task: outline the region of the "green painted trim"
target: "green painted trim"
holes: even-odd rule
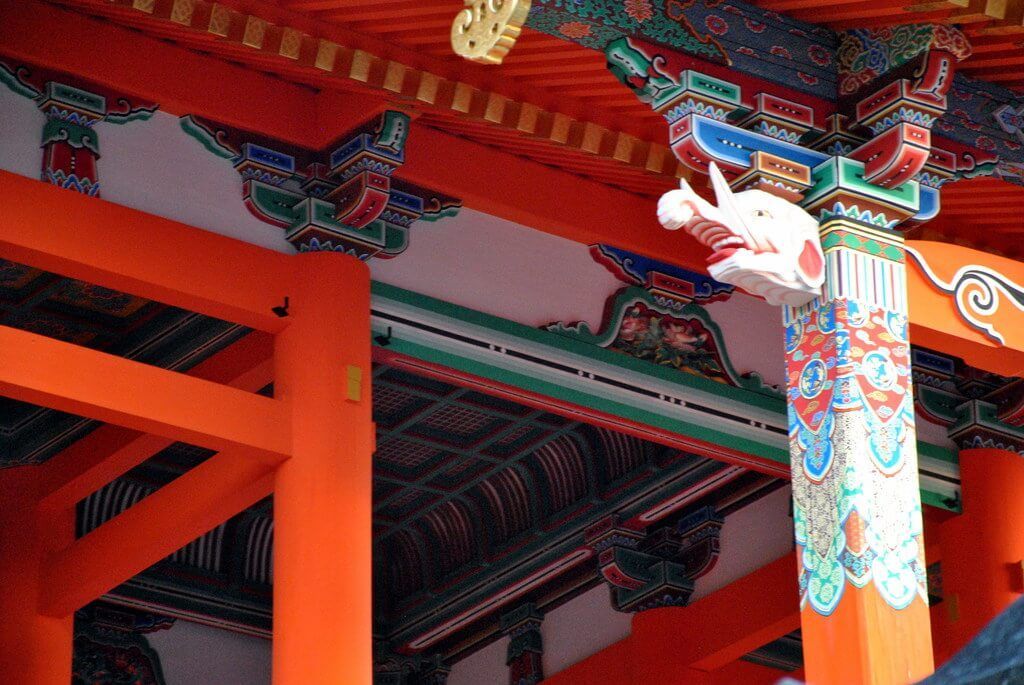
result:
[[[918,454],[928,458],[953,464],[959,464],[958,455],[956,451],[950,448],[933,444],[918,440],[917,445]]]
[[[951,504],[948,498],[940,494],[922,489],[920,492],[922,505],[924,505],[957,513],[962,513],[962,507],[958,505],[955,506]]]
[[[109,113],[104,117],[104,121],[116,125],[121,125],[136,121],[146,121],[152,118],[159,108],[156,105],[151,108],[138,108],[122,113]]]
[[[215,155],[224,159],[232,160],[237,157],[237,152],[222,144],[206,129],[196,122],[192,115],[186,115],[179,118],[179,122],[180,126],[185,133],[197,141],[206,149]]]
[[[688,391],[703,391],[729,401],[777,414],[781,426],[786,424],[786,405],[783,399],[727,385],[632,357],[542,329],[534,328],[380,282],[372,282],[373,297],[442,316],[486,330],[491,330],[530,343],[603,363],[629,373],[668,383],[679,389],[678,394],[685,397]],[[570,387],[401,338],[393,334],[388,349],[404,355],[589,409],[689,438],[701,440],[781,464],[789,464],[788,448],[729,433],[620,402],[601,395]],[[919,441],[918,450],[923,457],[953,464],[959,462],[953,450]],[[952,511],[958,511],[947,503],[945,494],[922,490],[922,501],[931,506]],[[384,333],[378,325],[374,332]]]
[[[0,83],[6,86],[13,92],[24,97],[31,99],[37,99],[41,93],[32,86],[21,81],[15,72],[9,66],[0,61]]]
[[[782,464],[788,464],[788,451],[745,438],[714,430],[681,420],[673,420],[668,417],[591,394],[487,364],[393,337],[388,348],[402,354],[542,395],[621,418],[672,432],[684,437],[698,439]]]
[[[764,395],[665,367],[660,366],[613,351],[604,349],[544,330],[531,327],[386,284],[374,281],[372,285],[372,294],[439,314],[484,328],[497,331],[524,340],[588,358],[638,374],[658,379],[682,388],[693,388],[737,402],[785,415],[785,401],[781,398]]]

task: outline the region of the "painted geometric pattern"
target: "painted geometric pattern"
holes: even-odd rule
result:
[[[834,611],[849,584],[861,589],[871,583],[887,603],[897,609],[905,608],[918,596],[927,602],[926,576],[921,538],[922,529],[906,317],[899,313],[849,300],[828,301],[787,323],[786,337],[790,436],[796,540],[801,561],[800,586],[802,603],[827,616]]]

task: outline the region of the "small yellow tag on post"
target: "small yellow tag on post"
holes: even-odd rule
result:
[[[362,385],[362,379],[363,373],[361,367],[351,365],[347,365],[347,401],[357,402],[361,401]]]

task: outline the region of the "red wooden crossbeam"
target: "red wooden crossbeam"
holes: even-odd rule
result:
[[[68,191],[5,171],[0,171],[0,203],[5,208],[0,217],[0,257],[102,286],[262,330],[278,331],[284,324],[270,309],[283,301],[288,265],[287,256],[102,200]]]
[[[214,383],[6,326],[0,326],[0,395],[216,450],[239,449],[266,455],[286,455],[290,453],[290,435],[282,406],[275,400]]]
[[[270,494],[273,488],[273,466],[259,460],[245,450],[220,453],[173,481],[52,556],[46,564],[42,584],[41,610],[45,615],[66,616],[177,550],[242,510]]]
[[[799,598],[795,581],[796,572],[794,555],[788,554],[777,560],[686,607],[648,610],[634,615],[631,635],[546,680],[549,685],[579,685],[603,682],[626,684],[665,684],[702,682],[702,672],[716,671],[748,653],[800,627]],[[681,639],[681,636],[700,636],[700,639]]]
[[[40,471],[39,489],[42,496],[40,507],[45,510],[70,507],[93,492],[172,444],[173,440],[160,436],[145,434],[108,424],[96,429],[38,467]],[[272,379],[272,338],[255,332],[216,354],[189,370],[188,375],[251,392],[259,390]]]

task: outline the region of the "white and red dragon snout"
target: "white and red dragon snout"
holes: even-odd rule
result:
[[[814,219],[800,208],[756,189],[735,195],[716,165],[711,162],[708,173],[718,202],[717,208],[697,195],[684,179],[680,181],[680,189],[665,194],[658,203],[658,217],[663,226],[671,231],[682,228],[713,251],[707,261],[712,276],[764,297],[774,304],[802,304],[818,294],[824,278],[824,261]],[[767,222],[748,223],[742,207],[752,203],[770,205],[778,214]]]

